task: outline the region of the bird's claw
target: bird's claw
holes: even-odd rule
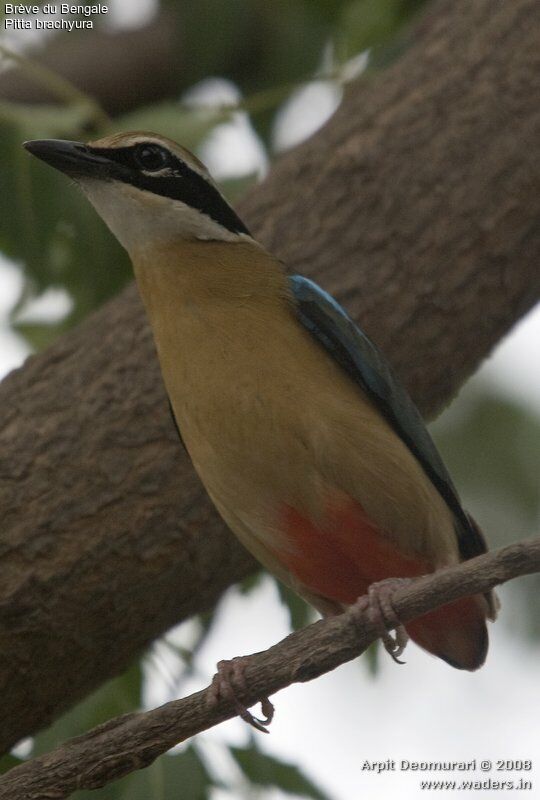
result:
[[[353,608],[360,617],[367,609],[370,620],[376,626],[385,648],[396,663],[405,664],[399,658],[404,651],[409,639],[407,632],[398,617],[392,603],[393,596],[397,590],[402,588],[410,583],[412,579],[406,578],[392,578],[370,584],[368,593],[357,600]],[[389,632],[394,629],[394,636]]]
[[[247,723],[261,732],[268,733],[268,727],[272,721],[274,714],[274,707],[269,698],[265,697],[260,700],[263,719],[255,717],[237,697],[236,690],[244,693],[248,690],[245,674],[246,659],[242,657],[237,657],[230,660],[221,660],[217,665],[217,671],[213,678],[209,691],[209,701],[213,706],[217,705],[220,699],[231,702],[240,717]]]

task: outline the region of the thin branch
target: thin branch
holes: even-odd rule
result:
[[[94,98],[79,89],[71,82],[53,70],[33,60],[27,56],[12,50],[4,45],[0,44],[0,53],[5,59],[16,63],[19,67],[33,82],[47,90],[54,96],[68,105],[86,108],[91,119],[98,126],[107,126],[110,121],[109,117]]]
[[[148,712],[127,714],[114,719],[66,743],[55,750],[15,768],[0,779],[0,797],[12,800],[62,800],[78,789],[95,789],[147,765],[176,744],[235,715],[234,707],[227,700],[213,706],[209,702],[209,688],[172,702]],[[365,613],[362,617],[362,626],[350,611],[339,616],[322,620],[290,635],[266,651],[251,655],[246,660],[247,691],[238,693],[239,699],[249,705],[294,683],[309,681],[358,656],[377,638],[376,629]],[[394,606],[400,618],[406,622],[439,606],[462,597],[486,591],[515,577],[540,571],[540,537],[519,542],[425,577],[396,592]]]

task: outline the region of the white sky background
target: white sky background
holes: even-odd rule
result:
[[[510,589],[503,588],[501,622],[491,628],[491,649],[487,664],[476,674],[457,672],[410,644],[406,652],[406,666],[398,666],[382,653],[378,677],[371,678],[362,662],[351,663],[309,684],[294,686],[274,697],[277,711],[269,736],[255,734],[263,748],[292,762],[297,762],[338,800],[386,800],[389,796],[415,800],[424,794],[419,788],[420,779],[506,779],[520,777],[533,780],[536,788],[526,796],[540,797],[540,746],[538,652],[515,633],[518,604]],[[264,649],[289,633],[287,616],[269,579],[245,599],[233,588],[220,609],[214,632],[199,658],[200,676],[182,688],[185,694],[207,684],[217,660]],[[510,334],[472,380],[540,412],[540,308],[536,309]],[[200,151],[217,174],[245,172],[265,167],[259,144],[250,131],[246,119],[240,116],[234,125],[222,126]],[[378,775],[360,770],[364,760],[408,759],[413,760],[528,759],[538,758],[535,773],[478,772],[474,774],[389,772]],[[281,148],[304,137],[333,111],[340,95],[319,81],[297,96],[283,112],[274,137]],[[8,315],[18,296],[22,281],[17,267],[0,258],[0,377],[22,362],[29,350],[23,340],[9,330]],[[234,720],[198,737],[210,759],[220,761],[216,742],[246,744],[251,733],[244,723]],[[54,319],[66,314],[70,303],[64,292],[49,292],[26,313],[27,318]],[[154,680],[148,688],[147,702],[152,705],[170,699],[162,680]],[[137,3],[116,0],[115,24],[122,19],[122,8],[149,13],[153,0]],[[512,792],[459,791],[459,798],[512,796]],[[232,762],[220,765],[243,786],[241,777]],[[180,639],[189,638],[190,622],[177,631]],[[235,796],[216,790],[215,800]],[[279,797],[278,793],[265,793],[263,797]],[[223,97],[223,81],[218,96]],[[158,647],[161,659],[167,658]]]

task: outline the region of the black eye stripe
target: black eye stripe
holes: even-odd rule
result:
[[[150,141],[126,147],[116,148],[87,148],[92,152],[105,157],[112,162],[111,177],[158,195],[182,202],[208,216],[223,227],[232,232],[249,234],[249,230],[216,188],[206,179],[167,149]],[[161,169],[171,170],[171,174],[160,174],[159,168],[154,175],[150,170],[139,164],[137,158],[137,150],[142,147],[155,147],[167,153],[168,159]]]
[[[159,145],[150,142],[146,143],[142,142],[135,145],[119,148],[87,148],[92,152],[106,157],[116,163],[133,170],[140,170],[146,168],[139,164],[137,156],[140,151],[139,148],[143,148],[155,147],[167,154],[168,157],[162,167],[170,168],[174,176],[189,178],[194,176],[211,188],[211,184],[195,171],[191,169],[188,165],[172,153]]]

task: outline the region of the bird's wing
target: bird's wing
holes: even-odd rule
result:
[[[486,546],[480,531],[474,522],[462,508],[456,489],[418,410],[405,389],[394,374],[381,352],[363,331],[359,329],[341,306],[331,296],[310,280],[299,275],[289,276],[289,283],[295,303],[295,310],[299,321],[350,377],[374,402],[380,412],[416,458],[454,515],[460,552],[464,560],[485,551]]]
[[[187,449],[179,427],[178,421],[177,421],[171,401],[170,402],[170,398],[168,402],[169,405],[169,409],[173,424],[175,428],[180,442],[185,452],[187,453]]]

